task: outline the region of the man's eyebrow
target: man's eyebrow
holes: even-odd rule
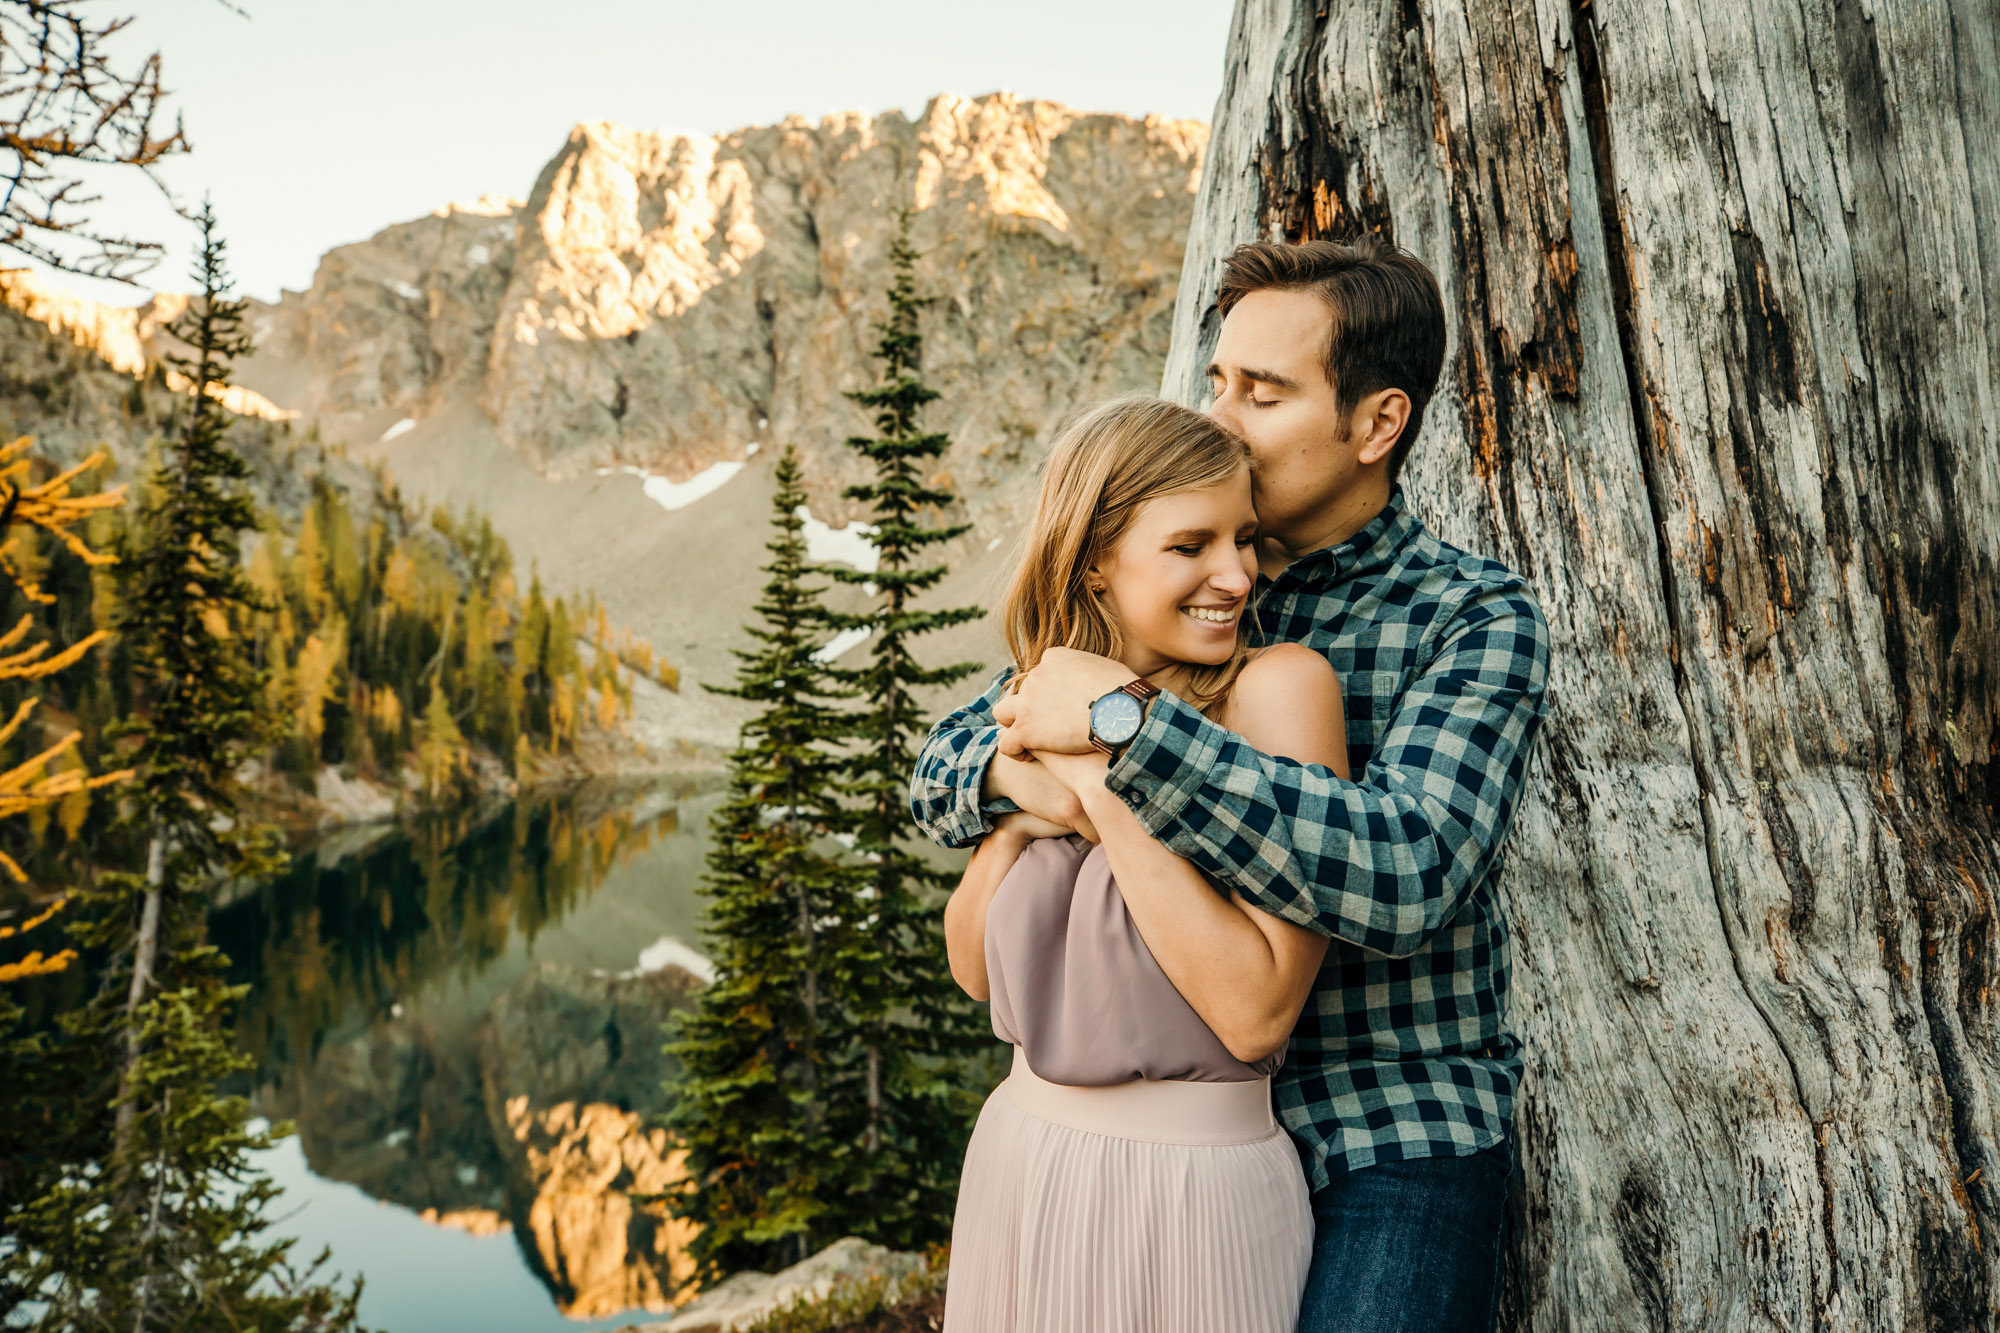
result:
[[[1245,368],[1239,372],[1244,378],[1284,390],[1295,391],[1302,389],[1303,385],[1300,381],[1273,371]]]
[[[1274,371],[1251,368],[1243,368],[1238,372],[1243,378],[1283,390],[1296,391],[1304,388],[1300,381]],[[1224,374],[1218,362],[1210,362],[1205,375],[1211,379]]]

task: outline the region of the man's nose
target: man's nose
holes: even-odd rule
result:
[[[1237,409],[1227,393],[1213,393],[1206,411],[1213,421],[1234,433],[1240,434]]]

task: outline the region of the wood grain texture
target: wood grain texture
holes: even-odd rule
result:
[[[1532,579],[1555,637],[1550,713],[1511,844],[1503,892],[1514,934],[1515,1022],[1528,1044],[1503,1320],[1511,1329],[1995,1329],[2000,1298],[2000,1042],[1994,1030],[2000,714],[2000,2],[1718,3],[1241,0],[1187,255],[1164,392],[1199,402],[1221,260],[1241,240],[1383,232],[1437,269],[1453,328],[1445,379],[1404,478],[1418,511],[1446,538],[1506,562]]]

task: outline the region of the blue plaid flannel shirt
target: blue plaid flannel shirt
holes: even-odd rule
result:
[[[1544,618],[1522,579],[1499,564],[1439,542],[1409,510],[1399,486],[1382,512],[1351,539],[1297,559],[1275,579],[1258,579],[1257,620],[1268,641],[1299,641],[1325,653],[1343,686],[1351,782],[1325,768],[1261,754],[1169,692],[1153,700],[1141,731],[1105,779],[1162,843],[1263,909],[1333,938],[1274,1085],[1276,1111],[1300,1147],[1312,1189],[1325,1188],[1333,1173],[1400,1159],[1471,1154],[1504,1138],[1521,1072],[1520,1043],[1507,1024],[1508,934],[1493,894],[1503,845],[1544,708],[1549,644]],[[957,847],[981,837],[1010,802],[981,806],[980,783],[997,745],[991,710],[1009,673],[1004,670],[978,700],[946,716],[931,730],[911,780],[912,814],[935,841]]]

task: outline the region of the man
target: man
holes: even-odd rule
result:
[[[1436,385],[1445,350],[1444,312],[1434,276],[1415,258],[1371,237],[1351,243],[1247,244],[1229,259],[1217,303],[1224,318],[1212,366],[1213,417],[1250,443],[1259,529],[1258,619],[1268,639],[1301,641],[1326,655],[1343,682],[1352,780],[1253,750],[1170,693],[1092,712],[1133,678],[1117,661],[1056,648],[1009,693],[1002,681],[933,728],[912,778],[913,813],[933,839],[955,847],[980,838],[995,813],[1018,807],[1073,827],[1076,803],[1034,764],[995,756],[1109,750],[1105,782],[1163,844],[1264,909],[1331,937],[1330,949],[1296,1028],[1273,1097],[1306,1167],[1317,1229],[1300,1330],[1490,1330],[1511,1154],[1508,1131],[1522,1063],[1505,1015],[1509,971],[1506,928],[1493,893],[1502,847],[1544,707],[1548,634],[1534,598],[1511,570],[1438,542],[1409,510],[1396,479]]]

